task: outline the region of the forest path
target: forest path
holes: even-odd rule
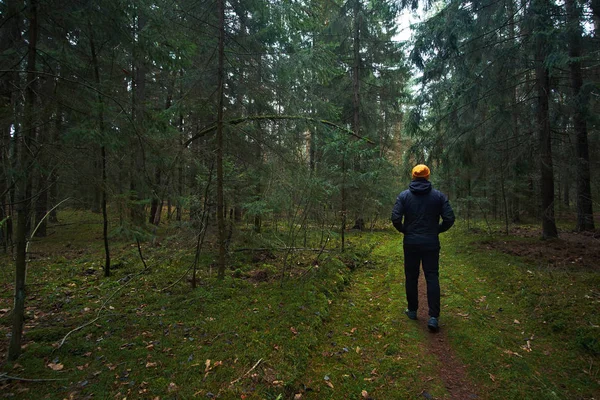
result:
[[[443,320],[443,315],[440,315],[440,331],[434,334],[429,333],[425,323],[429,317],[427,309],[426,282],[422,273],[419,280],[419,301],[420,307],[418,311],[418,322],[428,339],[428,344],[427,351],[436,358],[440,362],[439,376],[449,394],[448,398],[457,400],[472,399],[478,399],[477,389],[469,380],[467,374],[466,367],[456,356],[449,343],[446,333],[446,326]]]
[[[329,317],[326,321],[325,334],[314,352],[301,395],[302,399],[342,398],[385,399],[473,399],[480,398],[475,387],[468,378],[465,367],[454,354],[444,332],[447,328],[441,318],[441,331],[436,334],[428,333],[425,285],[421,282],[419,321],[409,320],[402,311],[406,308],[401,238],[391,235],[385,235],[382,241],[378,243],[371,259],[364,262],[353,275],[353,281],[346,290],[332,301]]]

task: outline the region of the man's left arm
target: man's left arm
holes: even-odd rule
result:
[[[452,208],[447,197],[443,194],[441,194],[443,199],[442,210],[441,214],[442,222],[439,226],[439,233],[442,233],[450,229],[453,225],[455,221],[455,216]]]

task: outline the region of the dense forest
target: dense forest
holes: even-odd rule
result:
[[[104,275],[111,276],[111,238],[118,234],[135,242],[151,241],[159,224],[178,225],[196,232],[197,242],[210,242],[218,255],[217,272],[224,277],[235,229],[262,230],[287,226],[285,248],[300,247],[307,228],[336,236],[333,246],[344,252],[346,231],[387,225],[395,196],[408,183],[410,167],[422,161],[431,167],[434,185],[447,193],[460,219],[500,220],[505,228],[523,220],[538,221],[544,238],[558,237],[557,216],[565,219],[575,231],[594,231],[600,193],[600,1],[502,0],[429,2],[382,0],[137,0],[68,1],[52,0],[1,0],[0,5],[0,127],[1,135],[0,200],[1,240],[4,252],[14,253],[15,286],[14,323],[8,357],[19,357],[25,300],[28,240],[47,235],[46,224],[57,221],[57,211],[66,208],[87,210],[103,215]],[[399,41],[399,20],[409,12],[420,13],[422,22],[413,25],[411,40]]]

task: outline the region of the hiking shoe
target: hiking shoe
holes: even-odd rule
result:
[[[439,331],[439,327],[438,318],[434,317],[430,317],[427,325],[428,329],[432,332],[437,332]]]
[[[406,309],[404,313],[408,316],[409,319],[413,320],[417,320],[417,311],[412,311],[408,309]]]

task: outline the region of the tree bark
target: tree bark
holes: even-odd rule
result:
[[[52,141],[58,153],[60,150],[60,138],[63,126],[62,124],[63,120],[63,108],[59,101],[57,103],[55,113],[55,122],[52,131]],[[49,181],[49,201],[52,206],[58,203],[58,183],[59,179],[57,169],[53,168],[50,172]],[[53,207],[50,212],[48,219],[50,223],[59,223],[57,209]],[[59,91],[60,78],[56,80],[54,92],[55,98]],[[57,69],[57,73],[60,77],[60,65]]]
[[[152,197],[151,204],[150,215],[149,219],[149,223],[158,226],[160,222],[162,209],[162,198],[160,198],[160,189],[162,182],[162,176],[161,172],[160,167],[157,166],[155,172],[155,183],[154,181],[155,189]]]
[[[12,165],[14,161],[11,156],[13,143],[11,136],[11,129],[16,135],[15,104],[17,93],[14,89],[18,81],[18,74],[14,72],[5,72],[0,75],[0,130],[2,151],[1,155],[2,179],[0,179],[0,193],[6,193],[0,199],[0,220],[6,220],[0,231],[4,251],[7,252],[9,243],[12,239],[12,216],[11,198],[14,192],[12,182]],[[21,41],[21,34],[19,24],[20,19],[19,2],[12,0],[6,0],[4,10],[5,14],[3,23],[0,27],[0,54],[4,55],[7,50],[18,48]],[[0,68],[6,70],[12,69],[19,62],[13,57],[3,56],[0,60]]]
[[[361,16],[360,7],[360,0],[355,0],[353,8],[353,19],[354,23],[353,32],[353,66],[352,70],[353,88],[353,130],[356,136],[360,136],[360,66],[361,62],[360,53],[360,48],[361,44],[360,39]],[[345,229],[347,213],[346,206],[346,192],[345,188],[342,188],[343,198],[343,225],[343,231]],[[360,214],[356,217],[354,226],[360,226],[360,220],[365,220]],[[360,167],[360,157],[358,154],[354,168],[358,170]],[[344,248],[342,244],[342,252]]]
[[[143,53],[139,35],[144,30],[146,23],[146,18],[143,10],[137,13],[136,33],[138,36],[136,40],[133,59],[134,78],[132,96],[133,96],[132,107],[136,130],[132,145],[133,151],[132,167],[130,177],[130,215],[132,223],[137,226],[144,226],[146,221],[145,212],[145,206],[140,202],[145,198],[144,193],[144,187],[146,172],[144,166],[143,144],[140,139],[145,129],[146,78],[147,68]]]
[[[225,0],[218,0],[219,35],[218,46],[218,61],[217,94],[218,98],[217,121],[217,147],[216,152],[217,174],[217,214],[218,236],[219,247],[218,270],[218,279],[224,279],[225,269],[225,255],[226,247],[225,239],[224,200],[223,151],[223,125],[224,103],[224,50],[225,28]]]
[[[31,161],[30,152],[30,142],[35,130],[34,113],[36,98],[36,93],[33,86],[36,80],[36,59],[38,32],[37,0],[29,0],[28,7],[29,30],[28,35],[27,84],[25,97],[24,116],[24,128],[21,134],[18,147],[19,167],[18,171],[20,175],[17,187],[17,218],[15,274],[15,292],[13,312],[13,323],[8,352],[8,360],[16,360],[21,352],[21,347],[25,307],[26,285],[26,252],[28,228],[28,222],[31,205],[30,201],[31,184],[29,170]]]
[[[353,86],[353,130],[357,136],[359,135],[360,125],[360,50],[360,0],[355,0],[353,11],[354,24],[353,33],[353,66],[352,70]]]
[[[545,64],[548,51],[548,44],[544,31],[550,27],[548,13],[549,4],[547,0],[538,0],[534,2],[536,23],[535,50],[535,66],[537,101],[536,117],[539,145],[541,178],[540,185],[542,221],[542,238],[557,238],[558,234],[555,222],[554,185],[553,165],[551,139],[551,132],[549,120],[549,106],[550,84],[549,71]]]
[[[577,170],[576,174],[577,190],[577,218],[576,231],[595,231],[590,178],[590,170],[588,137],[586,116],[588,103],[586,93],[582,92],[583,82],[583,75],[580,61],[581,53],[581,40],[582,32],[580,22],[580,12],[574,0],[565,0],[567,13],[571,84],[573,92],[573,123],[576,136],[576,144]]]
[[[592,8],[594,26],[595,36],[599,36],[600,28],[600,0],[591,0],[590,4],[591,10]]]
[[[102,143],[100,147],[101,180],[100,191],[100,198],[101,210],[103,217],[103,238],[105,254],[104,273],[104,277],[109,277],[111,264],[109,240],[108,239],[108,224],[107,201],[107,163],[106,150],[103,143],[105,134],[104,111],[104,104],[102,95],[98,92],[97,98],[99,106],[99,111],[97,117],[98,128],[100,135],[100,139]],[[95,83],[99,90],[101,85],[99,65],[95,44],[92,24],[88,20],[90,47],[91,51]]]

